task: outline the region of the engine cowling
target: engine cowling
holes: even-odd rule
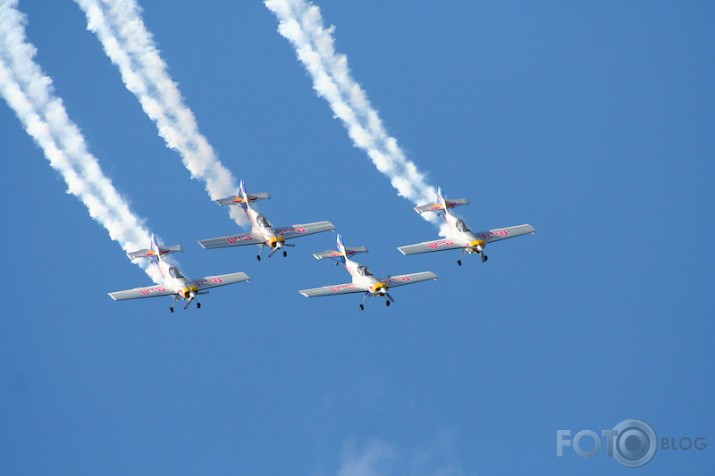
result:
[[[282,246],[285,242],[285,238],[282,236],[275,236],[270,238],[269,243],[268,243],[271,248],[274,248]]]
[[[480,239],[478,239],[469,243],[469,246],[472,251],[480,253],[486,245],[485,241]]]
[[[376,285],[371,286],[370,290],[373,294],[386,295],[389,288],[389,287],[385,281],[374,284]]]
[[[198,288],[195,286],[187,286],[182,289],[180,295],[185,299],[189,299],[194,293],[194,297],[197,292],[198,292]]]

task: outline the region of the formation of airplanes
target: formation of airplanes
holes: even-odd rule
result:
[[[457,263],[462,266],[461,258],[466,254],[479,254],[482,262],[488,261],[484,251],[487,244],[528,234],[534,234],[536,230],[529,224],[473,232],[464,221],[451,211],[455,207],[469,204],[466,198],[446,199],[439,187],[437,202],[418,206],[414,209],[418,214],[435,213],[445,221],[444,238],[398,247],[403,256],[449,250],[462,250]],[[173,296],[173,301],[169,311],[174,312],[174,303],[185,300],[184,310],[194,301],[198,310],[201,306],[197,299],[199,295],[208,294],[209,289],[232,284],[249,281],[249,276],[242,272],[205,277],[197,280],[188,279],[165,255],[182,251],[181,245],[160,246],[153,234],[149,248],[127,253],[129,259],[148,259],[158,266],[163,278],[162,284],[109,293],[110,298],[118,301],[163,296]],[[252,205],[257,201],[271,198],[268,192],[247,193],[245,185],[241,180],[238,194],[215,201],[222,206],[240,206],[248,216],[252,226],[250,232],[199,240],[200,247],[208,249],[253,245],[259,245],[258,262],[265,247],[270,248],[269,257],[280,251],[287,257],[286,247],[296,246],[285,241],[336,229],[330,221],[323,221],[276,228]],[[357,293],[364,295],[359,307],[362,311],[367,297],[384,297],[387,307],[395,300],[388,291],[393,288],[438,279],[437,275],[429,271],[389,276],[383,279],[378,278],[364,265],[352,259],[355,254],[368,252],[365,246],[351,248],[345,247],[341,235],[337,234],[337,250],[324,251],[313,255],[317,260],[329,259],[343,265],[352,278],[351,282],[347,283],[300,290],[300,294],[306,297],[318,297]]]

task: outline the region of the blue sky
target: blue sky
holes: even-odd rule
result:
[[[539,233],[490,247],[487,265],[472,257],[457,268],[457,253],[402,257],[395,247],[436,237],[436,229],[419,218],[349,138],[311,84],[289,43],[276,32],[277,19],[259,2],[145,2],[144,18],[200,127],[228,168],[254,191],[272,192],[259,208],[277,225],[331,219],[350,245],[371,248],[361,259],[379,275],[431,270],[440,280],[397,290],[392,308],[372,300],[361,314],[356,296],[308,300],[297,289],[347,281],[347,273],[310,256],[335,244],[332,233],[301,239],[288,256],[255,262],[253,249],[203,251],[195,240],[238,230],[225,211],[213,204],[157,133],[90,32],[80,8],[68,2],[21,2],[37,57],[104,169],[135,210],[169,244],[182,243],[181,267],[191,277],[245,270],[252,283],[219,289],[204,298],[202,309],[168,314],[169,299],[114,303],[105,293],[150,283],[66,189],[8,107],[0,107],[4,170],[0,182],[6,201],[2,239],[6,298],[0,324],[0,472],[11,474],[620,474],[711,474],[715,451],[660,451],[646,467],[628,470],[602,453],[592,459],[555,455],[556,429],[608,429],[630,416],[648,421],[660,436],[715,436],[713,361],[714,260],[712,256],[715,98],[713,91],[715,6],[706,2],[473,2],[323,2],[324,21],[334,25],[338,51],[347,54],[353,74],[407,154],[448,196],[469,198],[472,205],[458,210],[475,230],[531,222]]]

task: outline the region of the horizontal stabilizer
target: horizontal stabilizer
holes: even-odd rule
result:
[[[233,195],[228,197],[216,200],[214,201],[221,206],[238,205],[242,206],[246,204],[242,196],[237,195]],[[251,204],[252,203],[259,200],[270,199],[270,194],[267,192],[262,192],[258,193],[247,194],[248,200]]]
[[[342,253],[336,250],[329,250],[317,253],[312,254],[317,260],[321,260],[325,258],[342,259],[343,257]],[[348,257],[350,257],[356,254],[368,252],[367,248],[363,246],[359,247],[345,248],[345,252]]]
[[[144,249],[136,251],[127,253],[128,257],[133,260],[139,258],[145,258],[149,259],[157,255],[154,250],[148,249]],[[172,246],[165,246],[159,247],[159,251],[162,256],[169,254],[184,251],[180,245],[174,245]]]
[[[435,202],[423,205],[414,208],[416,212],[421,214],[427,212],[436,212],[443,211],[444,208],[440,203]],[[446,199],[445,201],[446,207],[448,210],[458,206],[466,205],[470,204],[466,198],[460,198],[458,199]]]

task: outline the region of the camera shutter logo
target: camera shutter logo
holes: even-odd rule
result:
[[[622,465],[633,468],[643,466],[652,460],[657,450],[658,440],[654,430],[648,423],[637,419],[626,419],[609,430],[602,430],[600,436],[606,438],[607,455]],[[563,447],[572,447],[574,452],[582,458],[591,458],[597,455],[601,448],[601,439],[595,431],[589,430],[582,430],[576,433],[571,441],[571,430],[557,430],[557,457],[563,456]],[[583,450],[581,441],[585,438],[594,441],[594,447],[590,450]]]
[[[639,467],[648,463],[655,455],[658,443],[657,437],[652,427],[647,423],[641,420],[635,419],[628,419],[619,423],[611,430],[603,430],[602,435],[607,437],[608,456],[613,458],[622,465],[628,467]]]

